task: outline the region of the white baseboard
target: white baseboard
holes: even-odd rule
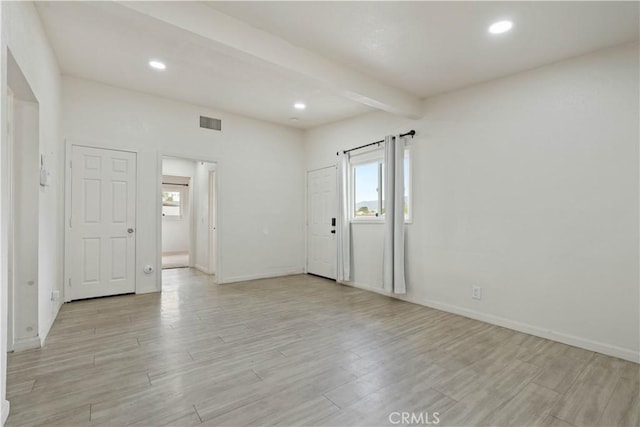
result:
[[[10,405],[9,401],[5,400],[2,403],[1,410],[2,416],[0,426],[4,425],[9,415],[10,411]]]
[[[37,337],[33,337],[21,339],[15,339],[14,344],[14,352],[19,352],[33,349],[37,349],[41,347],[41,341],[39,336],[35,336]]]
[[[162,252],[161,256],[166,256],[183,255],[189,255],[189,252],[187,251],[170,251],[166,252]]]
[[[144,288],[136,289],[135,293],[136,295],[140,294],[144,294],[160,292],[160,290],[154,286],[155,287],[149,288]]]
[[[197,264],[195,264],[194,268],[203,273],[209,275],[213,274],[214,273],[210,273],[208,269],[201,265]]]
[[[383,289],[366,285],[354,282],[340,282],[340,284],[341,284],[352,287],[380,294],[386,296],[393,297],[395,296],[391,293]]]
[[[219,278],[218,284],[222,284],[231,283],[244,281],[261,279],[292,275],[303,274],[303,268],[298,268],[294,269],[286,269],[281,271],[268,273],[261,273],[250,275],[240,276],[236,276],[228,278]]]
[[[419,299],[402,295],[394,294],[385,290],[352,282],[348,282],[344,284],[347,285],[412,303],[429,307],[470,318],[503,327],[558,342],[615,357],[637,363],[640,363],[640,353],[634,351],[629,349],[591,340],[560,332],[546,329],[536,326],[481,312],[428,299]]]

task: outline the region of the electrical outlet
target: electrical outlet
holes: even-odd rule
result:
[[[472,298],[477,300],[481,300],[482,296],[482,288],[478,286],[472,286]]]
[[[59,291],[57,290],[53,290],[55,291],[52,291],[51,301],[57,301],[59,298]]]

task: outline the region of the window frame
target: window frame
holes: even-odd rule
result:
[[[349,192],[350,194],[349,201],[350,221],[360,223],[384,223],[385,220],[382,211],[382,187],[384,178],[382,174],[382,165],[384,161],[384,150],[377,148],[376,149],[350,156],[349,163]],[[355,213],[355,207],[356,203],[355,198],[355,175],[356,167],[377,162],[378,174],[378,211],[380,214],[376,216],[357,216]]]
[[[352,155],[349,160],[349,175],[348,180],[350,223],[378,223],[382,224],[386,222],[386,216],[382,211],[384,207],[383,202],[384,178],[384,149],[380,147],[358,154]],[[378,200],[379,212],[382,212],[377,216],[359,216],[355,215],[355,171],[356,167],[365,164],[375,163],[378,162]],[[404,151],[405,155],[408,159],[408,184],[406,189],[408,200],[408,211],[404,221],[405,225],[413,223],[413,151],[411,145],[406,144]]]
[[[172,192],[176,192],[180,194],[179,210],[180,214],[178,215],[165,215],[162,208],[161,212],[162,214],[162,219],[178,221],[184,219],[184,205],[186,190],[187,187],[177,184],[163,184],[162,189],[162,193]],[[161,195],[161,201],[163,198]]]

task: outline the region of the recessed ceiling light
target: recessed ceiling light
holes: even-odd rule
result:
[[[298,102],[294,104],[294,108],[298,109],[299,110],[303,110],[307,107],[306,106],[305,104],[301,102]]]
[[[493,34],[499,34],[504,33],[512,29],[513,25],[514,24],[510,21],[504,20],[506,21],[501,21],[493,23],[489,28],[489,32]]]
[[[166,69],[166,65],[162,62],[156,60],[153,60],[149,61],[149,66],[152,68],[159,70],[164,70]]]

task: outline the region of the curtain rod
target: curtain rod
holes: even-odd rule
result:
[[[351,149],[345,150],[342,152],[345,154],[349,152],[368,147],[374,145],[378,144],[378,145],[384,142],[384,138],[383,140],[376,141],[371,143],[356,147]],[[399,135],[401,137],[407,136],[411,136],[413,138],[416,133],[416,131],[415,130],[411,130],[407,132]],[[339,155],[340,151],[335,154]]]
[[[190,185],[188,184],[182,184],[172,183],[168,183],[162,182],[162,185],[168,185],[179,186],[183,186],[187,187]]]

